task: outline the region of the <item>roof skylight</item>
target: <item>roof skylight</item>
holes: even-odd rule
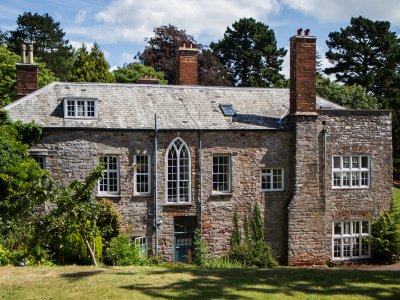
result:
[[[232,105],[228,104],[222,104],[221,103],[220,108],[224,116],[236,116],[236,113]]]

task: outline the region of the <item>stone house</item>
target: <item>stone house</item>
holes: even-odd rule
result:
[[[34,121],[44,127],[43,139],[31,149],[31,154],[58,179],[68,181],[74,178],[84,178],[101,160],[105,164],[105,173],[97,188],[97,197],[111,199],[120,210],[134,237],[151,253],[158,253],[168,260],[180,261],[191,246],[194,228],[200,228],[211,255],[218,255],[229,249],[229,240],[233,223],[233,214],[236,208],[241,219],[258,203],[264,215],[265,237],[281,260],[291,265],[324,263],[331,260],[345,260],[371,257],[371,250],[365,238],[370,234],[370,219],[390,207],[392,196],[392,154],[391,117],[389,111],[349,110],[316,96],[316,38],[308,35],[299,34],[291,38],[290,89],[207,87],[197,85],[197,49],[185,46],[180,48],[178,68],[178,86],[148,84],[146,80],[139,84],[68,83],[55,82],[37,91],[37,66],[24,61],[17,65],[19,100],[5,107],[13,120]]]

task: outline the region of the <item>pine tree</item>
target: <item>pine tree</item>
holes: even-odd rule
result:
[[[233,24],[232,28],[228,27],[224,34],[224,38],[216,43],[212,42],[210,47],[216,56],[227,69],[231,79],[237,86],[254,87],[272,87],[282,83],[284,76],[279,73],[282,69],[283,59],[287,51],[283,48],[278,48],[275,36],[274,31],[266,25],[251,18],[243,18]]]

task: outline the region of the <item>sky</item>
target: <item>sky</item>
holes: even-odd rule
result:
[[[391,30],[400,35],[400,0],[239,0],[55,0],[51,1],[33,0],[0,0],[0,27],[2,31],[15,30],[17,26],[16,19],[25,12],[29,12],[41,14],[48,13],[61,27],[66,34],[66,38],[76,48],[80,47],[83,42],[90,47],[96,40],[107,59],[112,69],[134,61],[134,56],[145,47],[145,38],[153,36],[153,27],[172,24],[192,35],[196,41],[204,45],[209,45],[211,41],[216,42],[222,38],[226,28],[243,17],[251,17],[265,24],[274,30],[278,46],[288,49],[289,45],[289,38],[295,34],[297,28],[310,29],[310,35],[317,36],[317,50],[322,60],[322,68],[330,65],[324,55],[327,50],[326,43],[329,33],[348,26],[351,18],[361,16],[371,19],[391,22]],[[283,72],[288,78],[288,54],[283,65]]]

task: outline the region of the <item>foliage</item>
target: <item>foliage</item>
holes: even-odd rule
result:
[[[260,209],[257,203],[256,202],[254,209],[254,213],[253,218],[251,223],[252,225],[253,235],[253,239],[255,242],[259,242],[260,241],[264,242],[264,224],[262,218]]]
[[[22,140],[29,143],[40,138],[41,131],[37,125],[31,123],[24,125],[20,123],[15,124],[6,119],[1,119],[0,124],[0,219],[4,222],[13,222],[17,220],[26,218],[34,208],[43,203],[47,199],[48,195],[47,190],[49,181],[44,180],[48,175],[28,154],[28,145],[23,143]],[[36,134],[32,136],[26,136],[26,131]],[[8,226],[2,226],[4,230]],[[1,116],[5,117],[4,112]]]
[[[16,100],[16,64],[20,62],[20,56],[15,54],[8,49],[0,46],[0,108]],[[39,69],[38,72],[38,84],[39,88],[59,79],[47,68],[45,63],[41,62],[40,60],[36,60]]]
[[[378,103],[376,98],[367,94],[365,88],[357,85],[342,85],[335,82],[331,82],[329,78],[325,78],[321,76],[317,76],[317,94],[321,97],[347,108],[354,109],[378,109],[379,107]]]
[[[26,12],[22,15],[19,15],[17,21],[17,27],[15,31],[10,31],[8,39],[9,44],[14,53],[19,54],[20,52],[20,46],[22,43],[34,45],[34,51],[35,55],[43,59],[44,62],[52,72],[56,73],[56,76],[64,80],[68,72],[72,65],[73,57],[73,52],[72,47],[65,38],[65,34],[61,28],[59,22],[55,22],[53,18],[47,14],[42,15]]]
[[[167,80],[164,79],[164,72],[158,72],[152,67],[146,66],[142,64],[134,63],[129,63],[131,64],[126,64],[122,67],[118,67],[113,73],[115,77],[115,81],[121,83],[136,83],[140,79],[144,78],[145,76],[156,77],[160,82],[160,84],[167,84]]]
[[[10,260],[9,257],[10,251],[6,249],[0,244],[0,266],[5,266],[10,264]]]
[[[146,260],[141,255],[140,257],[139,251],[136,247],[135,243],[130,241],[129,237],[126,235],[119,235],[121,236],[114,237],[111,241],[110,246],[107,252],[107,256],[108,260],[112,262],[112,265],[118,266],[139,265],[143,265]]]
[[[371,235],[370,241],[372,245],[373,254],[377,258],[390,261],[395,261],[400,259],[400,212],[392,209],[392,210],[384,212],[380,217],[372,222]]]
[[[153,67],[155,70],[164,72],[168,83],[172,84],[176,83],[176,74],[177,66],[178,48],[184,43],[188,44],[191,43],[200,50],[199,57],[199,85],[224,86],[231,86],[232,84],[227,75],[223,65],[215,58],[211,51],[202,48],[204,46],[196,42],[192,35],[187,34],[185,30],[180,30],[175,26],[170,24],[165,26],[155,27],[153,30],[155,36],[145,39],[147,44],[143,52],[137,54],[136,57],[144,65]]]
[[[62,264],[70,264],[87,265],[91,263],[91,258],[88,252],[85,242],[81,236],[75,231],[68,232],[67,230],[63,235],[58,242],[59,249],[58,256],[58,262]],[[93,248],[97,260],[101,259],[102,251],[102,239],[98,231],[91,242],[91,247]]]
[[[394,85],[398,76],[398,69],[400,61],[400,43],[395,32],[390,31],[390,23],[382,21],[372,21],[366,18],[361,17],[351,18],[350,25],[345,28],[341,28],[340,32],[331,32],[329,35],[329,40],[326,42],[329,50],[325,55],[334,66],[325,69],[325,74],[335,74],[337,81],[343,82],[347,85],[359,85],[366,88],[367,93],[370,93],[376,97],[387,96],[388,89],[399,88]],[[383,107],[388,108],[388,103],[384,103],[385,100],[380,99]]]
[[[194,249],[192,258],[193,260],[193,264],[197,266],[204,266],[207,264],[208,256],[208,252],[207,247],[204,241],[201,236],[201,233],[199,229],[196,229],[194,236],[194,242],[193,240]]]
[[[229,258],[233,261],[240,262],[246,267],[253,267],[266,268],[277,267],[278,264],[275,258],[272,254],[272,250],[270,245],[268,245],[263,241],[255,241],[251,240],[243,243],[242,244],[231,249],[229,253]]]
[[[226,269],[239,268],[243,268],[246,266],[242,264],[242,263],[238,261],[234,261],[229,258],[230,257],[226,255],[224,256],[218,257],[209,259],[206,264],[205,266],[206,268],[215,269]]]
[[[278,48],[273,30],[266,25],[251,18],[243,18],[233,24],[232,28],[228,27],[224,34],[224,38],[216,43],[211,43],[210,46],[216,56],[227,69],[231,79],[237,86],[252,87],[272,87],[285,78],[280,72],[282,68],[283,59],[287,51],[283,48]]]
[[[231,248],[228,254],[229,261],[236,264],[240,264],[244,267],[257,267],[264,268],[277,267],[278,264],[272,252],[272,249],[270,245],[266,244],[264,237],[264,225],[260,209],[257,203],[255,204],[252,219],[249,221],[246,214],[243,224],[245,236],[245,240],[238,242],[237,236],[231,240]],[[231,236],[239,235],[236,231],[240,230],[235,223],[239,224],[238,220],[237,211],[234,212],[234,228]],[[249,222],[251,225],[251,233],[249,229]]]
[[[97,226],[100,231],[101,235],[103,239],[103,247],[107,248],[112,239],[120,234],[121,227],[122,223],[122,216],[119,210],[115,208],[111,200],[105,199],[100,199],[97,203],[98,207],[98,211]]]
[[[235,209],[233,219],[233,230],[231,235],[230,244],[231,248],[236,246],[240,245],[241,241],[241,232],[239,224],[239,219],[237,209]]]
[[[77,52],[77,56],[72,68],[67,76],[67,80],[73,82],[102,82],[104,83],[115,82],[114,74],[109,71],[110,67],[104,56],[104,55],[97,43],[95,43],[91,49],[90,54],[87,50],[85,44],[82,44],[81,48],[79,48]]]
[[[93,194],[94,189],[98,179],[102,177],[103,166],[101,165],[95,169],[82,181],[74,180],[65,188],[58,192],[57,198],[54,199],[56,206],[49,214],[53,228],[52,227],[53,234],[56,232],[76,232],[83,240],[94,265],[97,265],[97,261],[95,256],[95,252],[90,243],[96,236],[98,231],[97,221],[99,214],[99,207]]]

